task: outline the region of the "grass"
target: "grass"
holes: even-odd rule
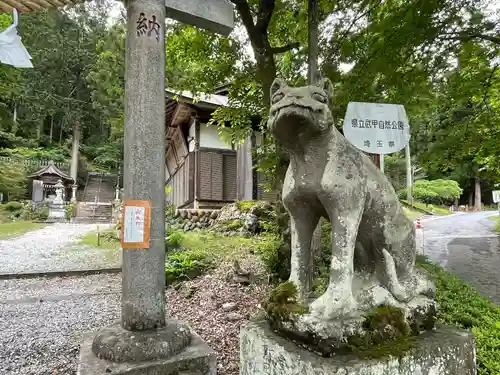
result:
[[[423,215],[421,212],[410,209],[406,207],[403,207],[403,210],[406,216],[410,219],[415,219]]]
[[[488,298],[481,296],[479,292],[457,277],[438,266],[429,262],[423,257],[418,257],[417,265],[427,270],[436,283],[437,291],[436,299],[439,305],[438,320],[442,323],[452,325],[466,329],[471,329],[476,338],[478,375],[487,375],[500,374],[500,307],[492,302]]]
[[[495,221],[494,231],[498,234],[500,235],[500,215],[492,215],[494,216],[489,216],[489,219]]]
[[[47,225],[43,223],[37,223],[29,221],[15,221],[17,222],[0,223],[0,239],[8,239],[14,237],[19,236],[27,232],[37,230]]]
[[[100,231],[99,242],[98,244],[98,239],[97,232],[92,232],[88,233],[81,238],[78,243],[79,244],[85,245],[90,247],[106,249],[117,249],[121,247],[119,240],[114,237],[115,229],[108,229],[106,230]]]
[[[265,240],[263,237],[257,237],[247,238],[236,236],[223,236],[207,231],[201,231],[199,232],[189,232],[183,233],[182,239],[180,241],[181,246],[188,249],[198,251],[209,252],[216,255],[224,257],[231,257],[250,249],[258,249]]]
[[[447,215],[451,214],[451,213],[448,208],[432,205],[428,205],[424,203],[416,201],[413,201],[413,202],[412,206],[420,210],[437,215]],[[410,205],[410,202],[403,200],[402,202],[406,203],[406,204]]]

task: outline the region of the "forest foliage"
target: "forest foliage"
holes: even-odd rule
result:
[[[427,179],[453,179],[466,191],[470,191],[475,180],[480,180],[484,190],[491,189],[500,170],[498,136],[500,131],[499,104],[500,75],[498,53],[500,44],[498,14],[492,2],[469,0],[430,0],[423,3],[416,0],[324,0],[319,4],[319,68],[335,85],[333,112],[339,130],[348,101],[363,101],[404,104],[411,123],[412,164],[422,170]],[[38,150],[35,157],[64,160],[70,157],[71,139],[75,126],[82,129],[81,153],[90,168],[117,169],[123,157],[123,110],[125,55],[125,20],[123,16],[110,22],[111,0],[98,0],[67,9],[35,12],[21,15],[19,30],[25,45],[32,56],[35,68],[23,70],[0,64],[0,155],[33,156],[33,150]],[[278,76],[294,85],[305,84],[307,65],[307,2],[303,0],[231,0],[235,7],[236,29],[228,38],[175,22],[168,22],[166,33],[166,87],[177,90],[189,90],[195,93],[211,92],[219,85],[230,82],[230,108],[220,108],[213,115],[212,123],[219,126],[221,134],[227,140],[238,143],[255,127],[255,118],[261,118],[260,130],[264,133],[270,83]],[[273,178],[281,176],[285,162],[271,136],[267,135],[263,146],[256,151],[260,169]],[[398,153],[388,157],[387,173],[399,190],[405,178],[403,156]],[[4,14],[0,16],[0,28],[10,24],[10,15]]]

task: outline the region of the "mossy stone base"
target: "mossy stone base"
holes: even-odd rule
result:
[[[339,355],[326,358],[304,349],[298,346],[291,341],[278,335],[269,328],[267,321],[249,323],[242,328],[240,336],[240,375],[247,375],[394,375],[471,375],[476,374],[476,369],[475,345],[472,333],[445,326],[438,326],[436,330],[427,332],[414,338],[414,344],[411,349],[404,354],[376,359],[361,358],[353,354]]]
[[[92,347],[96,333],[89,333],[85,335],[81,344],[77,375],[104,375],[108,374],[115,375],[177,375],[183,373],[195,373],[201,375],[216,375],[217,365],[217,358],[216,354],[196,333],[191,330],[191,336],[190,343],[182,350],[167,357],[158,356],[157,358],[150,358],[146,360],[139,360],[139,359],[122,362],[111,361],[97,357],[93,352]],[[169,345],[166,341],[164,345]]]
[[[404,304],[398,302],[384,289],[378,286],[374,287],[369,296],[369,301],[358,305],[359,309],[354,309],[347,314],[329,318],[312,313],[307,305],[300,304],[297,300],[297,290],[294,284],[289,281],[280,285],[271,292],[269,297],[263,304],[271,328],[281,335],[298,343],[305,348],[320,354],[325,357],[340,354],[355,352],[371,353],[374,358],[382,357],[393,348],[398,348],[397,353],[403,353],[411,348],[414,337],[435,327],[437,311],[436,302],[425,296],[417,296],[411,301]]]

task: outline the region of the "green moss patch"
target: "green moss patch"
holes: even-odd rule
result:
[[[406,354],[414,345],[414,337],[419,333],[412,330],[405,317],[404,311],[398,308],[383,305],[376,308],[371,312],[366,315],[363,324],[363,328],[365,332],[362,336],[354,336],[348,339],[348,348],[356,355],[365,358],[381,358],[391,356],[400,357]]]
[[[241,220],[239,219],[234,219],[232,220],[228,220],[224,222],[221,223],[221,225],[231,230],[237,230],[243,227],[243,224]]]
[[[255,207],[259,205],[259,201],[237,201],[236,204],[237,206],[239,211],[244,212],[248,212],[254,207]]]
[[[267,300],[263,302],[263,307],[266,312],[268,318],[272,325],[277,328],[284,322],[292,321],[293,315],[301,315],[308,312],[308,307],[298,302],[297,297],[298,292],[294,283],[290,282],[286,282],[279,285],[271,291]]]

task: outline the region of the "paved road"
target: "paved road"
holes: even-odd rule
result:
[[[95,269],[119,267],[121,263],[121,251],[116,251],[91,248],[77,244],[77,240],[88,232],[96,231],[98,226],[94,224],[78,224],[60,223],[47,226],[41,229],[24,234],[18,237],[7,240],[0,240],[0,274],[25,273]],[[101,230],[110,225],[100,225]]]
[[[422,221],[423,230],[417,230],[417,243],[424,244],[422,251],[432,260],[453,272],[479,290],[482,294],[490,298],[500,305],[500,239],[493,231],[495,222],[488,217],[499,214],[495,212],[477,212],[475,213],[464,213],[456,214],[445,217],[427,219]]]

